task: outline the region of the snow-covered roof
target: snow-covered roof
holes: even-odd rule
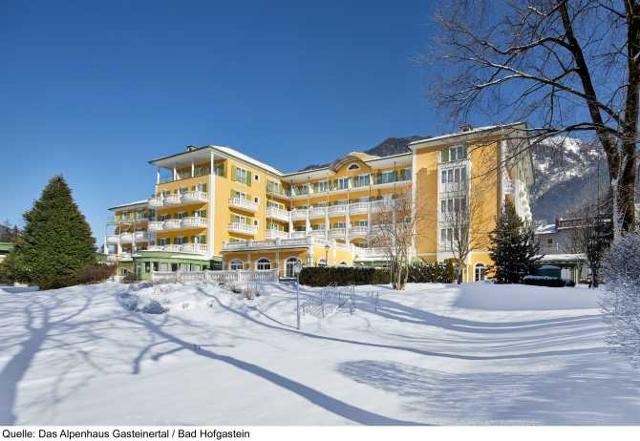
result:
[[[586,260],[586,256],[581,253],[573,254],[565,253],[563,254],[550,254],[544,255],[541,259],[542,262],[569,261],[582,261]]]
[[[535,234],[549,234],[557,232],[556,228],[556,224],[547,224],[537,227],[535,231]]]
[[[224,146],[208,146],[214,149],[235,157],[265,170],[269,171],[274,174],[275,174],[280,176],[284,174],[279,170],[273,167],[255,159],[232,148]]]
[[[495,125],[480,127],[473,128],[469,130],[463,131],[427,138],[415,141],[409,143],[409,148],[413,150],[412,146],[424,143],[433,144],[439,141],[445,140],[450,138],[466,136],[472,135],[487,131],[490,131],[508,128],[512,128],[519,125],[524,126],[524,122],[517,122],[508,124],[500,125]]]
[[[131,202],[120,204],[109,208],[109,210],[113,210],[121,208],[127,208],[127,207],[147,205],[148,204],[148,200],[144,199],[146,200],[143,200]]]

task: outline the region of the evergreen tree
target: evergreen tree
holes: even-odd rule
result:
[[[59,288],[76,283],[78,274],[83,268],[96,263],[95,242],[86,219],[73,200],[71,191],[62,176],[56,176],[51,179],[32,209],[24,214],[25,226],[7,260],[9,268],[5,269],[18,281],[37,285],[43,289]]]
[[[520,283],[525,276],[534,272],[537,268],[541,257],[539,253],[539,245],[535,239],[533,229],[528,225],[524,223],[517,213],[514,205],[511,201],[507,201],[499,218],[496,228],[490,235],[492,244],[490,253],[494,262],[493,271],[497,283]]]

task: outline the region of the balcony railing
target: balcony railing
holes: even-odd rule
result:
[[[165,230],[169,230],[180,229],[182,225],[181,220],[182,219],[169,219],[164,221],[163,229]]]
[[[153,196],[148,200],[149,206],[154,207],[161,207],[164,205],[164,201],[162,197],[160,196]]]
[[[228,231],[242,234],[255,235],[257,230],[257,226],[238,222],[233,222],[228,225]]]
[[[349,206],[349,210],[350,214],[364,214],[368,213],[370,204],[369,202],[358,202],[356,203],[351,203]]]
[[[227,242],[223,243],[223,250],[227,251],[251,249],[283,248],[302,247],[312,245],[323,245],[327,243],[326,241],[309,236],[298,238],[293,238],[269,240],[255,241],[254,240]]]
[[[311,207],[309,210],[309,217],[313,219],[316,218],[322,218],[326,216],[327,211],[327,207]]]
[[[184,228],[206,228],[207,226],[207,220],[209,219],[202,217],[186,217],[182,219],[181,223],[181,227]]]
[[[207,246],[206,244],[194,243],[190,243],[188,244],[182,244],[180,247],[181,252],[192,253],[201,254],[205,254],[207,251]]]
[[[163,230],[164,226],[164,222],[162,221],[150,221],[148,225],[148,229],[151,231],[159,231]]]
[[[272,229],[267,229],[266,232],[265,237],[270,240],[273,239],[277,239],[288,238],[288,233],[285,231],[278,230]]]
[[[108,235],[106,238],[107,243],[110,244],[117,244],[119,241],[119,236],[117,235]]]
[[[371,211],[374,212],[381,211],[385,209],[385,205],[386,205],[385,201],[381,200],[376,200],[378,201],[374,201],[370,202],[371,206]]]
[[[382,248],[366,248],[354,247],[356,259],[382,259],[386,257],[386,249]]]
[[[182,195],[180,194],[171,194],[164,197],[164,204],[167,205],[181,205],[182,203]]]
[[[344,215],[347,213],[347,207],[349,207],[345,204],[346,205],[335,205],[331,206],[328,208],[328,212],[329,216]]]
[[[350,229],[349,231],[350,237],[365,237],[369,234],[369,230],[367,226],[356,226],[351,228]]]
[[[229,204],[233,207],[253,212],[257,211],[258,204],[248,199],[238,197],[234,197],[229,200]]]
[[[332,239],[344,239],[344,238],[346,234],[346,228],[331,228],[329,231],[329,237]]]
[[[198,191],[191,191],[183,193],[166,195],[167,196],[152,196],[148,201],[149,205],[156,208],[166,206],[174,206],[198,203],[204,203],[208,201],[208,194],[207,192],[196,190]]]
[[[308,214],[308,210],[306,209],[296,209],[291,211],[291,220],[303,220],[307,218]]]
[[[187,192],[182,194],[182,202],[186,204],[189,203],[208,202],[208,196],[207,192],[196,190],[198,191],[193,191]]]
[[[307,232],[305,231],[292,231],[291,234],[291,238],[303,238],[307,236]]]
[[[277,207],[269,206],[271,207],[267,207],[266,212],[266,217],[269,218],[280,220],[286,222],[290,221],[289,220],[290,216],[288,211]]]

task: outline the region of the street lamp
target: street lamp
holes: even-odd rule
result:
[[[297,324],[296,326],[299,331],[300,328],[300,312],[299,289],[299,275],[302,269],[302,263],[298,260],[293,264],[293,269],[296,280],[296,300]]]
[[[325,266],[328,266],[328,254],[330,247],[330,246],[327,242],[324,247],[325,251]]]

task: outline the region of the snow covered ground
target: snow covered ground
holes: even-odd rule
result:
[[[10,292],[0,289],[0,424],[226,424],[230,425],[373,424],[640,424],[640,379],[624,357],[611,354],[603,340],[606,331],[594,292],[583,288],[550,288],[523,286],[495,286],[485,283],[462,285],[411,285],[400,295],[387,288],[357,287],[352,313],[349,303],[322,319],[317,298],[320,289],[302,289],[302,331],[295,330],[295,288],[287,284],[261,286],[262,296],[250,301],[219,287],[167,285],[155,288],[108,283],[41,292]],[[377,303],[368,293],[375,288],[382,292]]]

